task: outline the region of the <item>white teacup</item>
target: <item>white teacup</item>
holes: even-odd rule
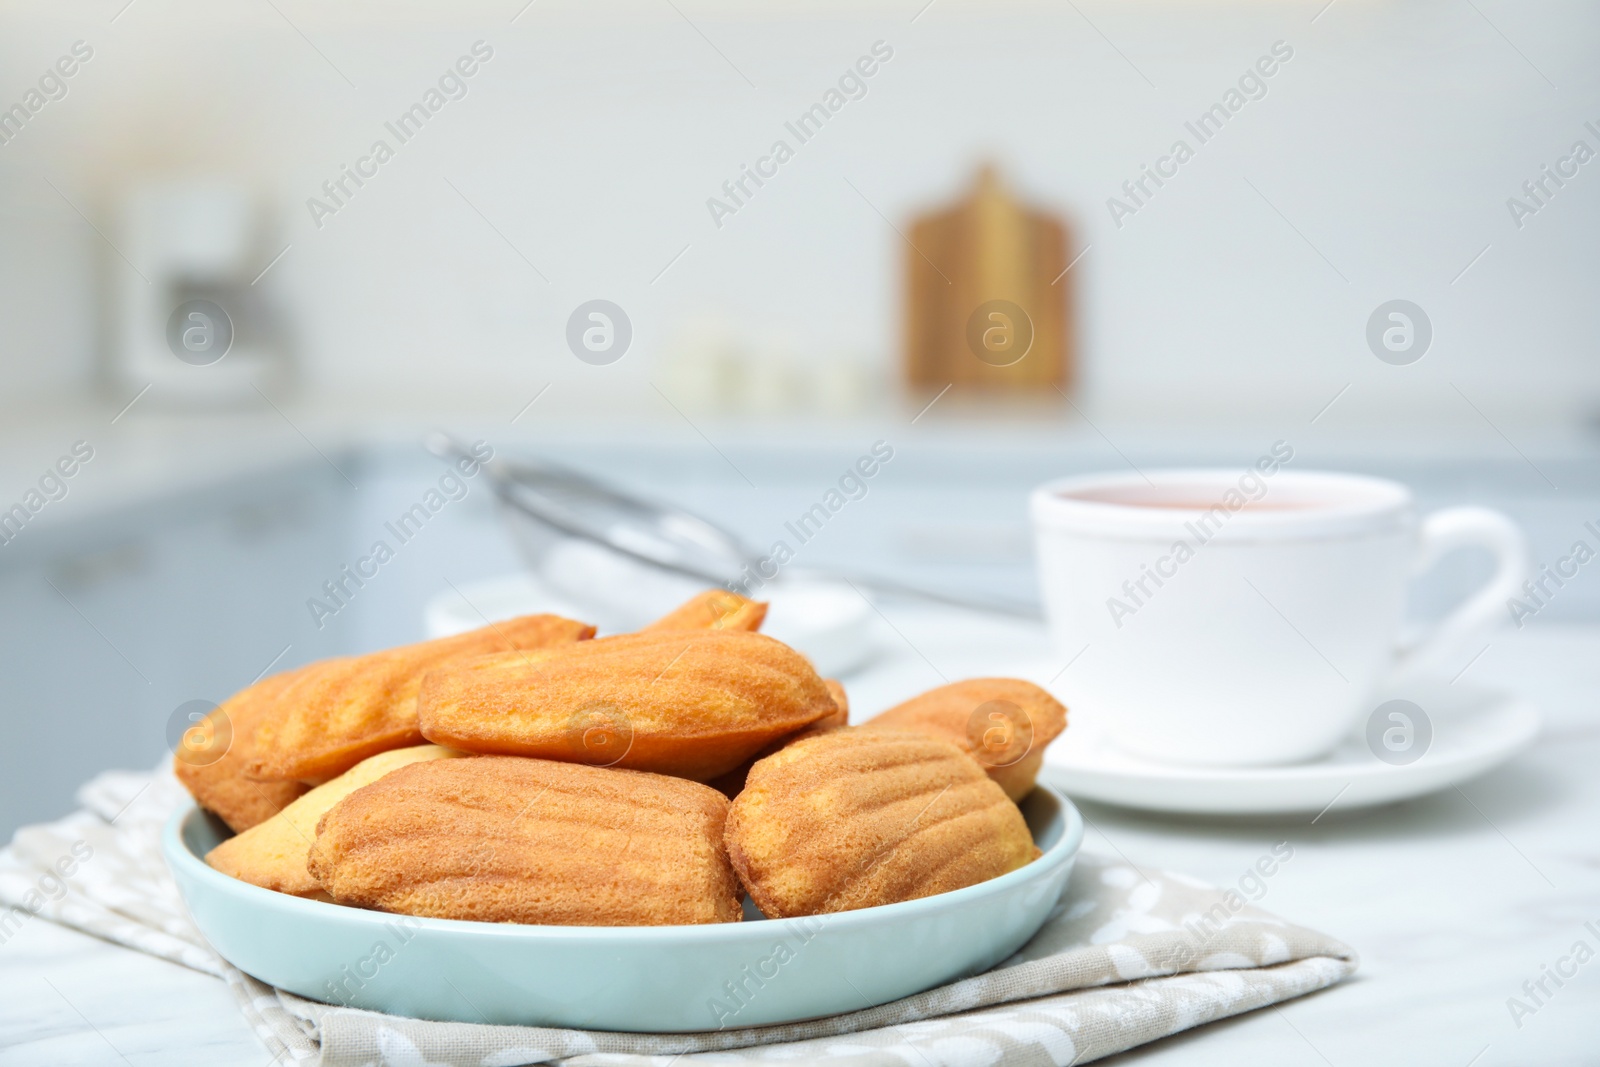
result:
[[[1418,520],[1410,491],[1398,483],[1364,476],[1285,470],[1280,463],[1293,453],[1281,446],[1247,470],[1172,470],[1094,475],[1051,481],[1032,492],[1031,504],[1043,600],[1054,642],[1065,657],[1078,657],[1057,683],[1070,707],[1095,716],[1123,749],[1155,759],[1186,764],[1247,766],[1297,762],[1325,755],[1370,711],[1379,684],[1482,645],[1529,574],[1528,550],[1520,529],[1503,514],[1476,506],[1445,509]],[[1437,626],[1401,645],[1400,632],[1408,580],[1448,551],[1466,545],[1486,546],[1498,559],[1494,576]]]

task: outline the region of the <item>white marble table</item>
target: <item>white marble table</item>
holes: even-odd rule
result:
[[[1600,627],[1534,627],[1499,638],[1469,670],[1473,681],[1518,689],[1536,700],[1547,714],[1545,735],[1515,762],[1463,787],[1395,806],[1306,818],[1222,820],[1152,816],[1085,804],[1092,828],[1085,847],[1224,883],[1233,881],[1271,843],[1288,840],[1296,852],[1273,879],[1261,906],[1344,939],[1363,955],[1356,977],[1326,992],[1187,1033],[1104,1062],[1149,1064],[1444,1065],[1455,1067],[1600,1063],[1600,957],[1586,963],[1517,1026],[1506,1004],[1582,938],[1600,947],[1583,925],[1600,917]],[[268,1064],[220,981],[37,920],[0,949],[0,1066],[49,1064]],[[1026,629],[983,628],[894,611],[895,630],[883,626],[884,657],[849,687],[858,716],[947,676],[991,672],[1047,656],[1039,635]]]

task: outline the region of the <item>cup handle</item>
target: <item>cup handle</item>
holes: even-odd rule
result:
[[[1488,508],[1465,506],[1434,511],[1422,520],[1419,530],[1419,553],[1414,573],[1423,573],[1449,552],[1461,547],[1476,546],[1486,547],[1497,557],[1495,574],[1444,619],[1400,645],[1395,666],[1396,675],[1407,675],[1433,667],[1481,638],[1503,620],[1506,601],[1523,593],[1522,585],[1532,574],[1527,540],[1521,529],[1505,514]]]

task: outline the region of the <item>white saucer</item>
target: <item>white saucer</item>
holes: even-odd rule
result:
[[[1504,692],[1462,684],[1418,682],[1384,696],[1411,700],[1424,710],[1432,725],[1432,739],[1425,753],[1410,764],[1390,765],[1373,756],[1363,734],[1352,737],[1322,760],[1290,766],[1253,768],[1201,768],[1160,763],[1120,751],[1095,723],[1071,716],[1068,730],[1046,751],[1045,776],[1070,796],[1148,810],[1212,814],[1316,813],[1392,802],[1429,793],[1468,780],[1508,760],[1535,739],[1541,716],[1532,704]]]

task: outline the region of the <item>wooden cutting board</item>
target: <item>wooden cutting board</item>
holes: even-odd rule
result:
[[[1067,227],[1061,218],[1019,202],[1003,185],[993,165],[981,168],[969,193],[954,204],[916,218],[911,225],[906,256],[906,313],[903,370],[905,383],[915,391],[950,387],[959,391],[1046,394],[1070,390],[1074,379],[1074,359]]]

